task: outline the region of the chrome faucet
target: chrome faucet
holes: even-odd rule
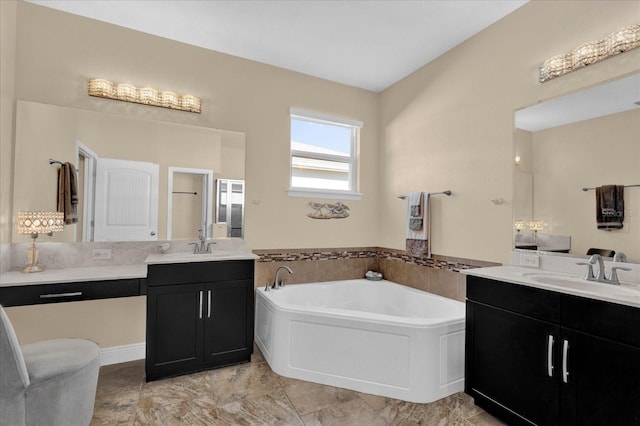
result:
[[[632,269],[628,268],[615,266],[611,268],[610,277],[606,277],[604,261],[602,257],[598,254],[593,254],[589,260],[588,263],[578,262],[577,265],[586,265],[588,268],[584,279],[588,281],[593,281],[618,285],[620,284],[617,274],[617,270],[629,271]],[[594,274],[593,265],[598,264],[598,270],[597,275]]]
[[[281,266],[277,268],[275,276],[274,283],[272,287],[274,289],[279,289],[279,288],[284,286],[284,280],[280,281],[279,280],[279,274],[282,269],[285,269],[289,274],[293,274],[293,272],[289,267],[285,266]]]
[[[617,252],[614,254],[613,261],[614,262],[620,262],[624,263],[627,262],[627,256],[622,252]]]
[[[216,244],[213,241],[208,243],[206,241],[206,236],[202,229],[198,229],[199,233],[198,237],[201,243],[194,242],[189,244],[194,246],[194,250],[193,254],[198,254],[211,253],[211,245]]]
[[[593,254],[595,255],[592,255],[588,262],[589,264],[593,265],[597,263],[598,267],[598,272],[596,278],[595,276],[595,281],[600,282],[605,282],[606,279],[605,274],[605,270],[604,261],[602,257],[598,254]]]

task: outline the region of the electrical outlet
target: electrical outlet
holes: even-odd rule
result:
[[[92,259],[95,260],[110,260],[111,258],[112,250],[110,249],[93,249],[92,254]]]
[[[539,263],[540,259],[539,255],[525,254],[520,254],[520,265],[523,266],[539,268]]]

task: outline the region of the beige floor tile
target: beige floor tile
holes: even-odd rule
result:
[[[213,399],[220,405],[225,404],[245,398],[252,398],[272,392],[281,387],[277,376],[270,368],[267,363],[249,363],[240,365],[208,371],[208,380],[213,389]]]
[[[178,403],[187,400],[193,400],[207,396],[211,397],[215,393],[209,377],[209,372],[201,372],[172,378],[159,380],[143,384],[140,392],[140,396],[138,404],[143,407],[152,407],[156,405],[166,405]]]
[[[386,424],[385,420],[378,415],[375,410],[363,400],[359,398],[355,398],[348,401],[332,405],[323,409],[304,415],[302,418],[306,426],[342,426],[346,425],[353,426],[374,426],[378,425],[383,426]]]
[[[505,425],[475,405],[472,398],[461,392],[430,404],[417,404],[283,377],[273,373],[265,361],[254,362],[147,383],[144,382],[144,362],[105,367],[101,370],[92,425],[304,425],[329,425],[351,426],[366,425],[441,426],[501,426]],[[257,349],[256,358],[261,359]]]
[[[235,425],[268,425],[273,426],[282,425],[293,426],[298,425],[302,426],[303,422],[300,418],[282,389],[275,389],[273,392],[254,397],[245,398],[240,400],[234,401],[220,407],[220,417],[229,423]]]
[[[506,426],[506,424],[492,416],[492,415],[486,412],[482,412],[474,416],[467,418],[467,423],[471,425],[480,426]]]
[[[362,399],[368,404],[375,410],[381,410],[385,407],[387,398],[382,396],[375,395],[369,394],[359,393],[358,396]]]
[[[231,425],[219,417],[219,411],[214,402],[211,398],[199,398],[201,399],[188,400],[166,405],[159,404],[148,406],[142,406],[138,408],[134,422],[135,425],[200,425],[204,426],[209,425]]]
[[[460,416],[464,418],[468,418],[479,414],[484,411],[474,403],[473,398],[462,392],[460,392],[440,400],[447,405],[455,414]]]
[[[298,412],[302,415],[323,409],[333,405],[351,400],[357,398],[358,393],[353,391],[314,383],[305,381],[287,378],[280,376],[280,380],[284,390]]]
[[[445,425],[449,426],[460,425],[464,425],[465,419],[450,408],[445,404],[441,402],[436,402],[428,404],[413,404],[405,406],[399,411],[394,419],[388,425],[417,426],[438,426]]]
[[[104,405],[98,405],[96,404],[91,422],[91,426],[124,425],[128,425],[132,424],[132,420],[135,416],[136,412],[136,404],[131,404],[120,406],[114,406],[110,404]]]

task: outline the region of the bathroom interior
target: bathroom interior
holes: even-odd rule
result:
[[[547,59],[640,23],[640,1],[521,1],[510,13],[386,87],[362,88],[145,33],[27,1],[0,1],[0,124],[0,300],[21,346],[54,339],[79,338],[95,342],[100,350],[100,374],[92,424],[439,424],[555,424],[584,424],[608,417],[613,424],[640,424],[640,409],[631,407],[640,397],[640,367],[629,361],[640,357],[640,341],[631,327],[640,322],[640,49],[631,49],[540,83],[540,65]],[[291,372],[276,356],[280,335],[263,324],[299,324],[309,320],[287,317],[286,293],[305,286],[364,279],[371,270],[405,290],[435,295],[461,312],[456,330],[446,321],[439,354],[415,355],[419,361],[405,368],[423,371],[426,358],[445,367],[458,366],[453,387],[435,397],[407,396],[344,381],[328,382],[307,373]],[[291,191],[292,118],[301,111],[316,117],[337,117],[357,124],[356,166],[350,193]],[[165,288],[202,282],[205,275],[211,284],[201,284],[183,301],[200,305],[200,317],[223,311],[237,322],[219,332],[244,336],[236,357],[219,350],[214,368],[167,366],[160,352],[176,357],[173,346],[152,330],[166,330],[155,309],[183,302]],[[92,170],[114,160],[151,166],[157,183],[150,202],[152,226],[100,229],[100,185]],[[604,398],[604,391],[585,392],[573,381],[573,367],[592,370],[573,348],[600,347],[586,338],[592,335],[625,348],[611,356],[627,373],[622,403]],[[75,164],[79,197],[77,222],[35,240],[18,229],[18,212],[57,210],[59,162]],[[201,112],[194,113],[87,95],[87,81],[96,78],[188,93],[203,99]],[[497,356],[514,348],[506,345],[483,350],[484,324],[507,334],[524,317],[557,328],[541,331],[543,348],[525,346],[526,355]],[[408,196],[421,192],[428,196],[428,250],[416,256],[406,249]],[[624,186],[624,218],[621,230],[597,228],[595,190],[606,185]],[[349,358],[349,352],[333,350],[354,337],[331,332],[326,346],[308,340],[306,328],[294,340],[308,343],[297,349],[295,362],[317,364],[318,353]],[[396,341],[374,340],[369,328],[357,359],[376,358],[400,371],[400,356],[385,349]],[[573,97],[572,108],[606,104],[629,94],[632,106],[602,111],[578,121],[561,101]],[[540,349],[542,371],[551,384],[537,385],[531,375],[508,370]],[[224,287],[244,303],[211,305],[218,291],[213,275],[229,276],[237,285]],[[46,271],[22,274],[34,240]],[[527,114],[552,105],[553,124],[527,123]],[[489,378],[498,361],[518,382],[510,387]],[[99,282],[101,288],[75,299],[74,283]],[[343,208],[333,218],[313,216],[327,206]],[[610,389],[602,373],[582,383]],[[123,202],[131,205],[141,200],[131,185]],[[28,292],[36,289],[65,295],[46,299]],[[544,306],[543,313],[524,309],[532,300]],[[615,251],[593,257],[593,247]],[[384,376],[352,382],[394,381]],[[398,296],[410,318],[410,302]],[[277,274],[287,282],[277,290]],[[105,290],[111,280],[121,287]],[[598,100],[584,101],[594,91]],[[608,348],[594,354],[609,356]],[[459,349],[446,355],[455,342]]]

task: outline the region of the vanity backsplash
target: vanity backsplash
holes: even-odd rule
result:
[[[105,242],[58,243],[52,242],[36,242],[39,253],[39,262],[49,269],[55,269],[79,267],[143,264],[148,255],[160,253],[159,247],[169,245],[166,253],[193,252],[192,241]],[[15,244],[6,244],[7,248],[3,247],[0,253],[2,257],[2,272],[22,269],[27,264],[27,250],[32,243],[17,243]],[[244,240],[232,238],[230,239],[216,239],[212,250],[244,250]]]

